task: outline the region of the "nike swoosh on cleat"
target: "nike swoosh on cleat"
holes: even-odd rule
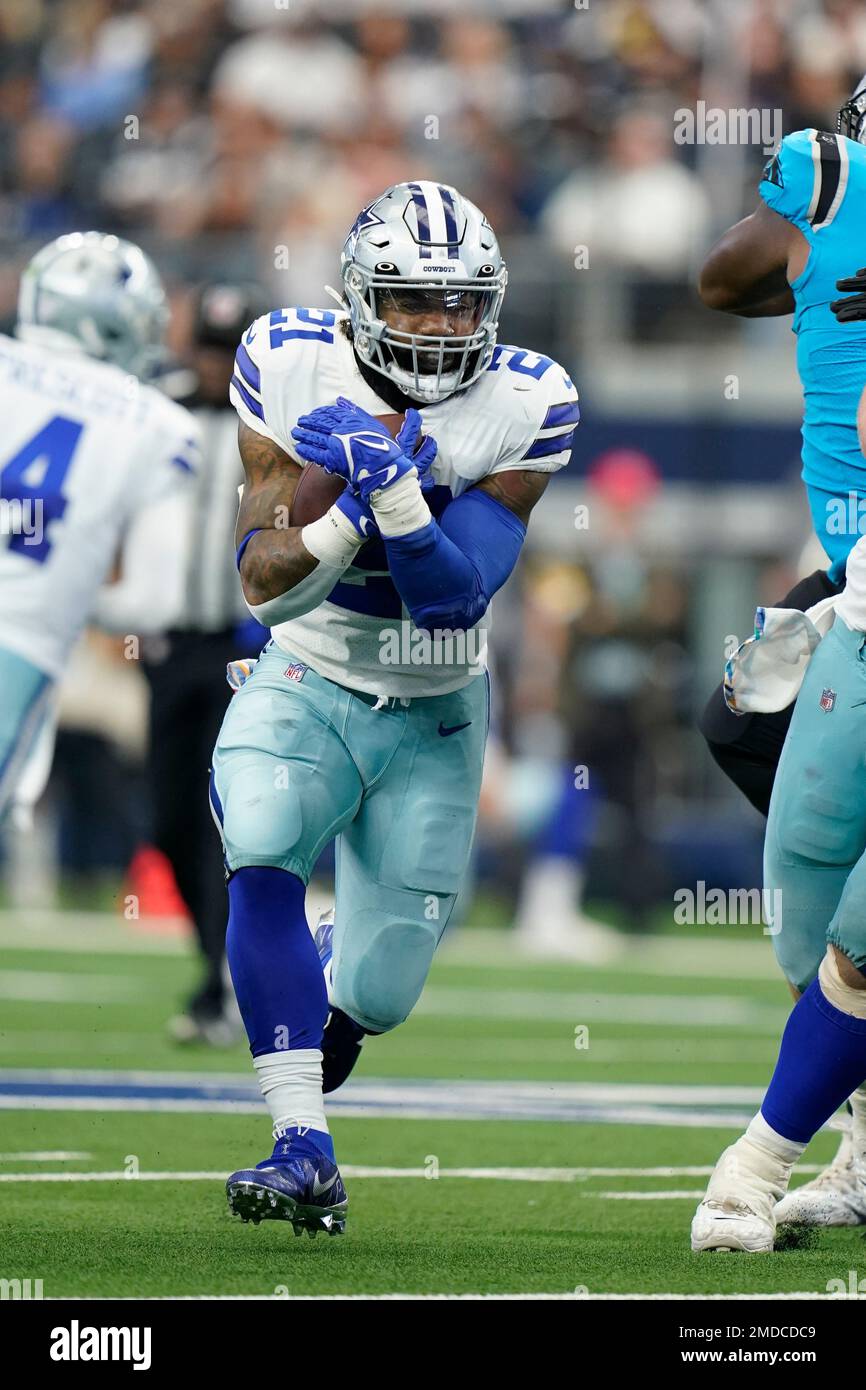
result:
[[[317,1170],[313,1183],[313,1195],[318,1197],[328,1191],[335,1183],[338,1175],[335,1173],[327,1183],[319,1184],[319,1175]]]
[[[468,721],[465,723],[459,724],[455,726],[447,727],[440,721],[438,728],[439,735],[443,737],[447,737],[467,727],[469,727],[472,721]]]

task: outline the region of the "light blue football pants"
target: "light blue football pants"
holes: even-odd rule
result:
[[[807,668],[778,768],[770,806],[764,854],[765,889],[780,890],[781,928],[772,938],[779,962],[788,980],[802,992],[815,977],[829,942],[838,948],[860,969],[866,968],[866,634],[850,630],[840,618],[817,648]]]
[[[480,675],[456,693],[373,708],[376,698],[351,691],[304,667],[298,680],[296,662],[272,642],[230,704],[215,748],[211,794],[215,817],[220,822],[228,871],[255,864],[281,868],[307,881],[321,850],[336,837],[336,909],[332,965],[333,1003],[370,1031],[385,1032],[405,1019],[418,999],[468,864],[476,815],[488,721],[488,682]]]
[[[27,660],[4,648],[0,648],[0,820],[8,808],[14,789],[43,721],[52,685],[51,678]]]

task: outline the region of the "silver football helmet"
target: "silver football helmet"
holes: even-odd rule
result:
[[[19,291],[16,335],[25,341],[40,343],[58,350],[77,351],[114,364],[141,378],[154,373],[163,355],[163,341],[168,318],[167,302],[161,280],[151,260],[138,246],[114,236],[90,231],[63,235],[39,250],[23,272]]]
[[[494,350],[500,310],[508,274],[494,232],[481,211],[452,187],[422,180],[392,186],[359,214],[344,246],[341,263],[344,294],[349,310],[354,346],[360,360],[390,379],[406,396],[421,403],[438,402],[474,383],[489,365]]]
[[[852,95],[839,111],[835,131],[859,143],[866,143],[866,74],[864,74]]]

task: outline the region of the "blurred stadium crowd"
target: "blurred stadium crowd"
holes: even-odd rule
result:
[[[793,380],[793,349],[782,324],[732,326],[700,307],[692,288],[696,267],[712,236],[752,207],[764,150],[676,143],[675,112],[706,104],[782,111],[782,130],[827,124],[866,66],[866,13],[859,0],[433,0],[171,0],[0,0],[0,320],[12,326],[18,272],[35,246],[65,231],[93,226],[138,240],[154,257],[173,295],[172,351],[180,364],[190,363],[193,291],[205,283],[257,282],[268,303],[324,305],[323,285],[336,280],[339,247],[358,209],[389,184],[413,176],[454,183],[485,210],[498,233],[512,274],[501,337],[560,358],[578,382],[586,409],[571,476],[558,479],[531,534],[528,562],[498,600],[494,655],[500,694],[479,838],[478,879],[515,910],[532,916],[532,864],[544,863],[549,898],[557,859],[589,873],[589,897],[619,904],[624,925],[647,925],[672,884],[702,878],[743,883],[758,875],[756,834],[704,756],[692,723],[724,660],[723,644],[738,613],[744,636],[754,604],[786,590],[808,527],[797,489],[797,394],[721,417],[716,351],[773,353]],[[144,683],[111,638],[92,636],[68,678],[56,768],[43,818],[37,874],[22,872],[31,849],[7,847],[6,898],[48,900],[76,883],[88,902],[100,882],[113,891],[138,852],[138,874],[161,874],[140,852],[149,842]],[[756,469],[732,441],[741,469],[726,488],[726,454],[708,455],[707,434],[728,438],[748,418]],[[584,502],[593,520],[585,532],[570,520]],[[581,767],[588,769],[586,796],[572,794]],[[712,405],[699,386],[704,365],[713,383]],[[161,880],[148,901],[172,900]],[[44,869],[55,858],[62,888]],[[756,497],[772,504],[754,520]],[[686,361],[698,386],[682,381]]]

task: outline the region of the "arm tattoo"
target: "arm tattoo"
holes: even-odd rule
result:
[[[506,471],[483,478],[476,486],[478,490],[487,493],[513,513],[527,526],[533,508],[545,491],[551,475],[533,469]]]
[[[287,592],[314,569],[319,562],[305,548],[300,538],[300,527],[289,527],[290,507],[302,469],[280,446],[241,423],[239,427],[238,442],[245,473],[245,482],[239,510],[235,539],[237,546],[250,531],[259,529],[244,551],[240,570],[243,589],[248,604],[259,604]]]

